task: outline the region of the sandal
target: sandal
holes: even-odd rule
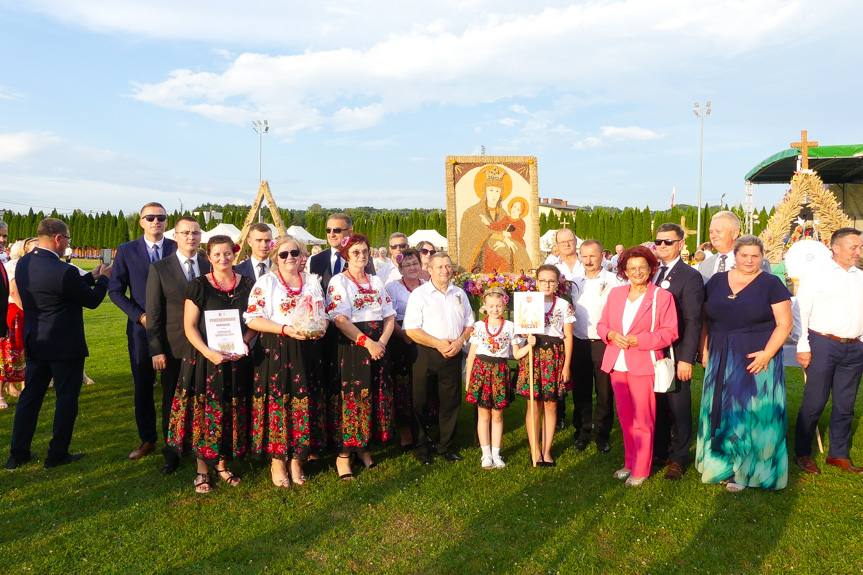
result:
[[[295,485],[300,486],[304,485],[307,480],[307,478],[303,472],[302,468],[298,465],[299,470],[300,471],[296,472],[292,469],[290,473],[292,481]]]
[[[230,486],[235,487],[241,482],[241,478],[239,476],[235,476],[231,471],[226,468],[221,470],[215,469],[220,478],[230,485]],[[227,478],[223,475],[221,474],[227,474]]]
[[[4,397],[0,396],[0,410],[8,409],[9,406]]]
[[[350,454],[340,454],[336,457],[339,459],[347,459],[349,467],[348,468],[348,472],[339,474],[339,481],[350,481],[356,479],[353,473],[350,469]]]
[[[208,473],[197,473],[195,479],[193,483],[197,493],[209,493],[211,490],[211,479]]]
[[[728,480],[725,484],[725,488],[727,492],[734,493],[738,493],[746,489],[746,485],[735,483]]]

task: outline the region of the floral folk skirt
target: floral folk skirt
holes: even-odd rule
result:
[[[340,333],[338,348],[339,354],[340,380],[339,408],[337,412],[338,421],[332,422],[337,434],[333,439],[339,452],[365,452],[371,442],[387,442],[394,437],[393,387],[388,351],[381,360],[373,361],[365,348],[359,346]],[[354,323],[360,331],[376,342],[382,334],[383,321],[371,321]]]
[[[248,417],[249,393],[253,366],[250,358],[246,357],[234,362],[225,362],[215,366],[191,346],[188,355],[183,358],[177,390],[173,400],[168,432],[167,445],[180,454],[193,454],[211,466],[220,460],[242,457],[246,454],[248,443]]]
[[[470,380],[467,385],[466,401],[479,407],[487,409],[502,409],[508,407],[514,398],[511,384],[509,363],[507,359],[477,355],[472,367]]]
[[[19,384],[24,383],[25,369],[24,344],[23,339],[24,316],[22,311],[15,303],[9,303],[7,315],[7,337],[0,339],[0,384],[12,383]]]
[[[565,361],[565,352],[562,338],[538,335],[536,344],[533,351],[534,399],[541,401],[554,401],[566,397],[567,393],[572,389],[571,384],[564,384],[562,376],[562,372]],[[519,368],[517,386],[517,393],[526,397],[530,395],[529,367],[529,354],[519,360]]]

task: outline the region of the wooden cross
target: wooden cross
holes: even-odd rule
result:
[[[693,230],[687,229],[686,224],[686,217],[682,215],[681,219],[680,226],[682,229],[684,234],[684,238],[685,240],[687,236],[695,235],[697,231]]]
[[[808,165],[809,151],[809,147],[818,147],[818,141],[807,141],[807,130],[801,130],[801,141],[789,144],[794,148],[799,148],[801,152],[801,169],[806,171],[809,167]]]

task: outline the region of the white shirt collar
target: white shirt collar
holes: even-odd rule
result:
[[[158,246],[161,253],[165,237],[164,239],[164,235],[160,240],[156,242],[152,242],[148,240],[144,236],[144,240],[146,245],[148,249],[148,251],[152,251],[154,245]]]
[[[660,259],[659,265],[660,267],[665,266],[670,270],[673,266],[674,267],[681,258],[678,255],[678,257],[674,259],[671,263],[667,264],[663,263]]]

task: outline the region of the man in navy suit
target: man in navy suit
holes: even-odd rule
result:
[[[111,268],[100,265],[82,277],[78,269],[60,260],[71,240],[68,226],[60,220],[48,217],[40,222],[37,229],[38,247],[20,259],[16,268],[16,279],[24,310],[24,345],[26,364],[25,387],[17,403],[7,470],[12,470],[30,461],[35,455],[30,449],[43,401],[52,377],[56,394],[53,435],[44,464],[46,469],[80,460],[85,454],[69,454],[69,447],[78,410],[78,399],[82,384],[85,359],[88,355],[83,318],[83,307],[94,309],[100,305],[107,291]]]
[[[269,258],[270,246],[273,239],[271,230],[265,223],[256,223],[250,227],[247,243],[251,252],[250,257],[234,267],[237,274],[257,280],[261,276],[269,272],[271,266],[271,262]]]
[[[340,213],[334,213],[329,216],[326,225],[326,239],[331,247],[311,257],[309,271],[319,276],[324,293],[326,293],[330,279],[335,275],[346,269],[346,263],[338,253],[343,238],[349,237],[353,233],[351,217],[346,214]],[[374,265],[371,257],[365,269],[367,274],[375,275]]]
[[[131,367],[135,390],[134,394],[135,416],[141,445],[129,455],[129,459],[138,459],[154,450],[157,440],[155,404],[153,394],[155,374],[147,340],[146,293],[147,279],[151,263],[173,254],[176,250],[176,242],[164,237],[168,214],[160,203],[151,202],[142,207],[139,223],[145,233],[142,237],[119,246],[114,261],[114,270],[109,285],[109,297],[127,316],[127,336]]]
[[[654,439],[654,458],[656,463],[666,467],[665,479],[676,480],[681,478],[688,461],[692,440],[691,384],[692,370],[698,352],[702,326],[702,308],[705,292],[703,279],[700,273],[680,258],[685,238],[683,229],[674,223],[664,223],[657,228],[655,244],[660,266],[653,282],[673,294],[678,320],[678,339],[672,344],[676,365],[676,378],[674,391],[656,394],[656,421]]]
[[[162,426],[163,440],[167,440],[168,428],[173,398],[176,391],[182,359],[189,345],[185,335],[183,319],[188,283],[211,270],[207,258],[197,252],[201,239],[201,227],[195,218],[187,216],[179,219],[175,226],[174,236],[177,243],[177,252],[152,264],[147,280],[146,299],[147,334],[153,369],[161,372],[162,400]],[[165,445],[162,450],[165,460],[162,470],[163,474],[169,474],[176,470],[179,464],[179,456]]]

